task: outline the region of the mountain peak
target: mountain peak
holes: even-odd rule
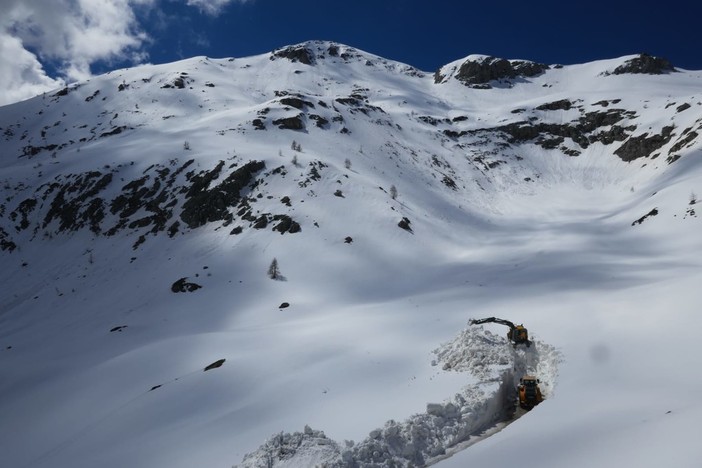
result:
[[[614,69],[614,70],[611,74],[617,75],[626,74],[640,74],[659,75],[677,71],[671,63],[666,58],[652,56],[646,53],[642,53],[627,60],[621,65]]]
[[[435,74],[435,84],[444,83],[453,78],[470,87],[482,89],[487,89],[491,88],[490,82],[500,80],[508,80],[538,76],[550,68],[550,65],[524,60],[509,60],[486,55],[473,54],[462,60],[457,61],[440,68]]]
[[[348,63],[352,59],[364,60],[369,60],[375,57],[370,54],[360,51],[352,47],[331,41],[313,40],[300,43],[286,46],[273,50],[270,55],[270,60],[284,59],[309,65],[315,65],[321,60],[329,58],[338,58]]]

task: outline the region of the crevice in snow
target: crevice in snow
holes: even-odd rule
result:
[[[494,334],[480,326],[469,326],[450,342],[435,350],[436,360],[431,364],[440,365],[447,371],[468,372],[478,378],[479,382],[465,387],[462,391],[442,403],[428,403],[426,412],[413,415],[402,421],[388,420],[383,427],[372,430],[367,438],[357,443],[348,442],[344,447],[329,438],[321,431],[314,430],[306,426],[303,432],[277,434],[264,443],[258,450],[246,455],[238,468],[297,468],[313,466],[333,468],[405,467],[431,465],[502,429],[527,412],[517,408],[517,385],[521,377],[527,373],[539,376],[543,393],[546,399],[553,395],[560,353],[552,346],[536,340],[531,348],[513,348],[506,338]]]

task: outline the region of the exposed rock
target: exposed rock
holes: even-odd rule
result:
[[[329,124],[329,120],[316,114],[310,114],[309,117],[311,120],[315,121],[316,126],[320,128],[326,128]]]
[[[293,234],[301,231],[301,226],[290,217],[286,215],[277,215],[273,217],[274,220],[279,222],[272,230],[277,231],[283,234],[287,232]]]
[[[253,182],[255,174],[266,168],[262,161],[251,161],[233,172],[220,184],[212,188],[208,188],[210,181],[218,175],[223,163],[211,172],[202,175],[199,180],[194,183],[186,195],[187,200],[183,205],[183,210],[180,217],[188,227],[195,228],[210,222],[230,219],[228,208],[236,205],[241,200],[241,191]]]
[[[308,65],[312,65],[314,58],[312,52],[303,45],[299,45],[295,46],[291,46],[273,51],[271,55],[271,60],[278,58],[285,58],[293,62],[299,62]]]
[[[226,359],[220,359],[208,365],[204,368],[204,371],[212,370],[213,369],[220,368],[226,361]]]
[[[15,250],[17,246],[10,238],[7,232],[0,226],[0,250],[5,251],[11,252]]]
[[[670,149],[669,154],[675,153],[679,151],[693,142],[698,137],[698,133],[694,131],[690,131],[690,129],[687,129]]]
[[[79,175],[68,176],[72,182],[65,182],[61,185],[57,184],[58,192],[52,201],[49,209],[45,216],[42,227],[46,228],[55,219],[59,219],[59,231],[76,231],[88,224],[92,226],[98,226],[104,215],[101,202],[95,202],[94,198],[110,184],[113,177],[112,173],[102,174],[96,170]]]
[[[171,291],[175,293],[190,292],[195,291],[203,287],[195,283],[187,282],[187,277],[183,277],[172,284]]]
[[[490,57],[486,57],[478,60],[466,60],[460,67],[455,77],[460,81],[467,85],[482,85],[489,84],[492,80],[511,79],[519,77],[531,77],[539,75],[548,69],[548,65],[525,61],[509,61],[505,59]],[[436,76],[435,82],[439,82]]]
[[[299,97],[290,96],[284,98],[280,100],[281,104],[293,107],[302,110],[306,107],[304,106],[315,108],[314,104]]]
[[[626,118],[635,118],[635,113],[621,109],[612,109],[602,112],[590,112],[582,116],[577,120],[569,123],[561,124],[524,121],[511,123],[503,126],[461,132],[449,131],[444,131],[445,135],[455,138],[468,134],[501,132],[508,135],[507,141],[511,144],[532,141],[546,149],[554,149],[563,143],[565,138],[570,139],[584,149],[596,141],[608,144],[614,141],[622,141],[628,136],[626,131],[633,131],[635,126],[622,127],[614,125]],[[598,128],[611,126],[609,130],[594,133]]]
[[[407,217],[403,217],[402,219],[398,224],[399,227],[411,233],[413,232],[412,228],[410,226],[411,222]]]
[[[629,162],[642,157],[646,157],[670,141],[672,137],[673,126],[667,126],[662,129],[661,134],[657,134],[650,136],[646,133],[636,137],[631,137],[618,148],[613,153],[618,156],[624,161]]]
[[[649,74],[658,75],[676,71],[675,69],[669,61],[663,58],[652,56],[644,53],[632,59],[628,60],[623,64],[618,67],[611,73],[615,75],[626,74]]]
[[[638,219],[632,223],[632,227],[638,224],[642,224],[647,218],[655,216],[659,213],[657,208],[653,208],[650,212]]]
[[[277,125],[280,129],[303,130],[305,127],[303,119],[303,114],[298,114],[297,116],[285,118],[278,119],[273,121],[273,124]]]
[[[540,105],[535,108],[538,110],[549,110],[553,111],[558,110],[568,110],[572,108],[572,102],[566,98],[562,100],[556,101]]]
[[[120,127],[115,127],[113,128],[109,131],[104,132],[99,135],[100,138],[119,134],[126,130],[130,129],[129,127],[125,126],[118,126]]]

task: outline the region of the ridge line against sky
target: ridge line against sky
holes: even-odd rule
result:
[[[352,1],[326,0],[109,0],[0,0],[0,105],[8,104],[115,69],[146,63],[166,63],[193,56],[230,57],[258,55],[282,46],[312,40],[330,40],[351,46],[431,72],[445,64],[474,53],[562,64],[581,63],[643,52],[668,58],[677,68],[702,70],[702,37],[697,32],[702,6],[690,2],[616,1],[573,2],[569,5],[552,0],[525,2],[506,0],[498,3],[439,0],[358,0]]]

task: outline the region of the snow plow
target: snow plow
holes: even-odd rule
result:
[[[488,317],[490,318],[478,319],[472,319],[470,322],[471,325],[476,325],[486,323],[496,323],[508,326],[510,329],[507,334],[508,339],[515,347],[520,344],[524,344],[528,347],[530,347],[532,342],[528,338],[528,330],[522,325],[515,325],[510,321],[494,317]]]
[[[536,377],[527,375],[521,378],[519,386],[517,388],[518,392],[519,404],[520,407],[528,411],[543,401],[543,397],[539,385],[540,381]]]

